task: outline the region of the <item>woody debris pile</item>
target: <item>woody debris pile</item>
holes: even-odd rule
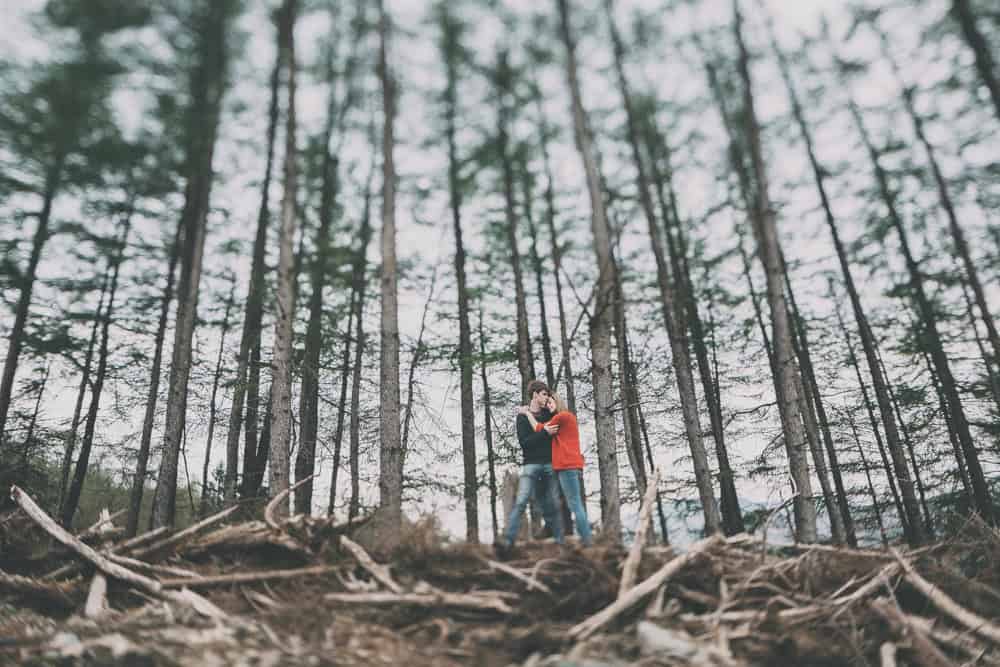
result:
[[[16,485],[10,493],[18,508],[0,519],[0,664],[299,665],[448,665],[598,667],[626,665],[718,667],[761,665],[1000,665],[1000,533],[975,519],[949,541],[917,549],[860,550],[821,545],[778,545],[756,535],[706,538],[683,550],[647,545],[641,530],[631,548],[559,546],[545,540],[515,546],[509,560],[497,561],[487,546],[448,542],[430,521],[410,526],[392,551],[380,550],[369,520],[340,525],[303,515],[277,520],[273,500],[261,521],[236,520],[239,508],[230,508],[175,533],[160,528],[125,540],[109,512],[98,524],[75,536],[64,530]],[[29,553],[17,547],[32,533],[43,546]]]

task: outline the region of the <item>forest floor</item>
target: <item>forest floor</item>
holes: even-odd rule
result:
[[[721,667],[752,665],[1000,665],[1000,533],[974,520],[948,541],[914,550],[856,550],[827,546],[775,545],[756,535],[705,539],[683,552],[660,546],[624,551],[621,547],[558,545],[546,540],[522,543],[502,562],[486,546],[449,542],[430,521],[407,527],[393,551],[379,550],[370,521],[347,526],[301,517],[222,523],[236,515],[218,516],[173,537],[162,532],[125,541],[109,522],[77,537],[59,533],[19,495],[21,507],[0,518],[0,665],[391,665],[422,666],[617,667],[623,665]]]

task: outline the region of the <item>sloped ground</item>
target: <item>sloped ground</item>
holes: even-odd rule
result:
[[[129,571],[159,583],[160,591],[110,575],[106,599],[86,604],[97,572],[87,557],[56,544],[42,551],[37,534],[30,558],[8,543],[13,526],[21,543],[31,531],[44,531],[34,519],[20,512],[0,519],[0,534],[7,539],[0,557],[0,664],[51,665],[338,665],[611,667],[621,665],[707,666],[768,665],[1000,665],[1000,534],[978,521],[970,522],[953,540],[914,551],[892,552],[768,545],[755,536],[703,540],[682,555],[662,546],[643,550],[635,585],[619,593],[625,550],[608,547],[563,547],[544,541],[519,546],[508,561],[498,562],[486,546],[447,543],[430,522],[409,527],[395,551],[382,553],[370,525],[339,526],[298,516],[283,522],[209,523],[172,542],[158,541],[128,548],[96,531],[85,537],[101,558],[113,554]]]

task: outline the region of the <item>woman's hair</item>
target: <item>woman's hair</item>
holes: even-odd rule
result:
[[[559,394],[554,391],[550,391],[550,396],[555,403],[555,413],[563,412],[568,411],[568,407],[566,403]]]

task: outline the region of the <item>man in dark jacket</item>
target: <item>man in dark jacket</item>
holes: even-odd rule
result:
[[[558,426],[546,426],[536,433],[526,415],[518,414],[516,421],[516,432],[522,451],[522,460],[517,497],[507,521],[507,525],[503,535],[497,542],[496,547],[499,555],[506,555],[515,540],[519,530],[522,516],[533,494],[537,492],[546,524],[551,527],[556,543],[563,543],[563,529],[555,495],[557,484],[552,467],[552,454],[551,439],[558,431]],[[544,382],[533,380],[528,385],[527,392],[530,399],[529,408],[539,422],[547,421],[550,416],[547,406],[550,390]]]

